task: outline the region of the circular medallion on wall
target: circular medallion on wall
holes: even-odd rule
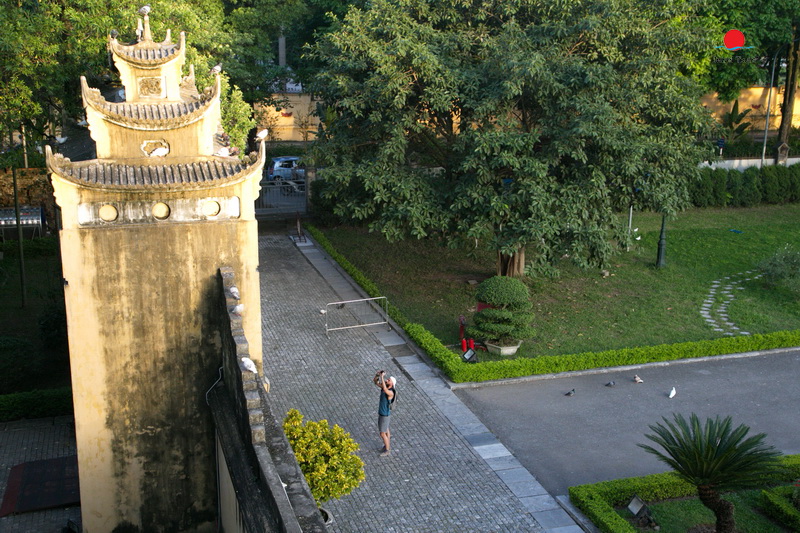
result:
[[[115,221],[118,217],[118,211],[113,205],[107,204],[102,206],[101,206],[98,213],[100,218],[104,221],[109,222]]]
[[[154,205],[152,209],[152,213],[155,218],[159,220],[163,220],[167,219],[170,215],[171,210],[169,206],[163,202],[159,202]]]
[[[213,200],[209,200],[204,202],[202,208],[202,214],[207,217],[212,217],[216,216],[220,213],[221,209],[219,202]]]

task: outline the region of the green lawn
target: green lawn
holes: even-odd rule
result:
[[[702,524],[715,524],[715,515],[696,498],[669,500],[648,505],[653,514],[653,518],[660,527],[660,533],[685,533],[692,527]],[[760,512],[760,490],[750,490],[727,494],[724,498],[734,503],[736,524],[738,533],[787,533],[791,530],[784,527]],[[621,510],[620,514],[624,516],[631,516],[627,510]],[[640,531],[653,531],[648,529],[640,529]]]
[[[563,262],[560,278],[553,280],[529,280],[536,312],[536,337],[522,345],[521,356],[552,355],[718,338],[720,334],[707,325],[699,311],[713,281],[752,269],[757,263],[787,243],[800,249],[800,204],[739,209],[692,209],[667,222],[666,269],[654,269],[661,217],[651,213],[634,213],[634,224],[642,238],[630,252],[620,252],[607,267],[611,275],[603,278],[598,270],[583,271]],[[371,234],[359,227],[321,228],[334,246],[379,286],[385,295],[413,321],[421,323],[448,345],[458,341],[458,316],[463,314],[469,318],[474,311],[474,287],[469,280],[480,281],[494,275],[494,255],[487,251],[471,254],[442,247],[434,239],[388,243],[379,235]],[[761,333],[797,328],[800,323],[800,308],[796,299],[783,291],[766,289],[758,281],[745,282],[728,310],[730,320],[745,331]]]

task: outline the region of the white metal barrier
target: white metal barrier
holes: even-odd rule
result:
[[[385,325],[389,328],[388,317],[388,302],[386,297],[371,298],[327,303],[324,311],[326,335],[332,331],[372,326]]]

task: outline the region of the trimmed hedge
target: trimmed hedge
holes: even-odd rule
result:
[[[72,389],[68,387],[55,389],[37,390],[4,395],[0,395],[0,422],[16,420],[24,418],[29,419],[68,415],[73,413]]]
[[[628,348],[598,352],[588,352],[575,354],[471,363],[462,362],[460,356],[443,345],[441,341],[421,325],[412,323],[395,307],[389,303],[389,314],[447,375],[454,383],[476,382],[536,375],[658,362],[800,346],[800,330],[796,330],[673,344]],[[377,286],[333,248],[329,240],[315,227],[306,223],[305,228],[317,242],[372,297],[382,296]]]
[[[766,513],[780,523],[794,531],[800,531],[800,511],[792,503],[790,499],[795,487],[791,486],[785,486],[766,490],[762,490],[762,505]]]
[[[616,512],[615,507],[625,506],[635,494],[647,502],[691,496],[696,494],[696,487],[684,481],[674,472],[669,472],[641,477],[622,479],[569,487],[569,496],[572,503],[579,509],[602,531],[608,533],[636,533],[636,529]],[[800,463],[800,455],[781,457],[787,472],[786,481],[793,480]]]
[[[750,167],[742,171],[735,169],[721,169],[703,168],[700,172],[700,178],[690,186],[690,198],[695,207],[752,207],[762,202],[769,204],[780,204],[800,201],[800,163],[791,166],[777,165],[766,166],[762,169],[755,167]]]

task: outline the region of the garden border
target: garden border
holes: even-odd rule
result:
[[[419,347],[423,349],[439,368],[455,383],[478,382],[614,367],[629,366],[732,354],[737,354],[800,346],[800,330],[793,330],[737,337],[725,337],[717,339],[573,354],[473,363],[466,363],[421,324],[413,323],[395,306],[390,304],[388,310],[389,315]],[[313,239],[361,286],[368,295],[373,297],[381,295],[378,287],[338,251],[319,229],[305,221],[304,226]]]
[[[614,508],[625,505],[635,494],[646,501],[685,497],[696,494],[695,486],[681,480],[675,472],[669,472],[639,477],[627,478],[569,487],[569,496],[572,503],[579,509],[602,531],[608,533],[636,533],[636,529],[617,513]],[[781,457],[787,475],[784,481],[792,481],[800,476],[800,454]]]

